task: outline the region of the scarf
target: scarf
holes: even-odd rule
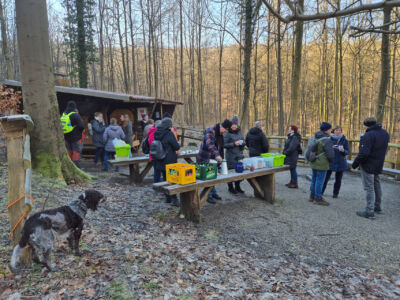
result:
[[[337,141],[338,141],[343,138],[343,134],[341,134],[338,136],[337,136],[333,134],[331,136],[332,140],[333,139]]]

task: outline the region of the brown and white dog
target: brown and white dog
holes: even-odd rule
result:
[[[51,271],[57,270],[51,264],[50,256],[53,249],[56,237],[66,235],[70,247],[74,252],[75,255],[80,255],[79,247],[79,243],[84,223],[83,222],[88,209],[97,210],[98,204],[106,199],[104,195],[96,190],[87,190],[76,199],[71,201],[65,206],[36,213],[29,217],[24,225],[21,238],[18,245],[14,248],[10,264],[12,269],[17,269],[20,261],[22,251],[28,244],[32,249],[33,261],[37,263],[41,263]],[[44,257],[40,260],[40,254]]]

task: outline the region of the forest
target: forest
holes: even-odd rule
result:
[[[382,124],[390,132],[392,144],[400,140],[399,111],[399,10],[397,1],[376,1],[388,4],[386,8],[369,9],[360,1],[295,1],[306,12],[312,12],[315,17],[302,21],[283,17],[291,14],[293,3],[289,1],[245,0],[224,1],[220,0],[88,0],[49,0],[47,4],[51,53],[54,73],[67,75],[72,86],[84,87],[179,100],[186,104],[174,116],[178,123],[203,127],[238,114],[243,128],[250,128],[256,119],[264,121],[268,135],[284,135],[288,124],[296,124],[303,135],[310,136],[322,120],[342,125],[348,138],[357,138],[362,131],[362,120],[368,116],[381,114]],[[1,53],[0,79],[20,79],[14,0],[0,0]],[[318,14],[355,8],[353,13],[331,18],[319,18]]]

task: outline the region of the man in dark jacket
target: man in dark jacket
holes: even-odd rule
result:
[[[100,162],[101,164],[104,160],[104,148],[105,144],[103,139],[103,135],[106,128],[102,113],[100,112],[95,112],[95,117],[90,123],[92,127],[92,143],[96,148],[96,154],[94,160],[95,165],[96,165]]]
[[[62,120],[64,133],[65,143],[68,154],[71,159],[76,165],[76,166],[80,168],[80,155],[82,148],[82,142],[81,144],[82,137],[82,133],[85,127],[82,119],[77,109],[76,103],[73,101],[69,101],[65,110],[63,114],[62,119],[67,116],[68,116],[70,124],[65,124]],[[65,129],[69,127],[71,129]]]
[[[357,215],[366,218],[374,218],[374,211],[378,214],[382,213],[381,205],[382,197],[382,193],[379,175],[382,171],[389,141],[389,135],[386,130],[382,129],[382,125],[377,123],[376,118],[372,117],[364,119],[364,126],[366,133],[361,138],[360,142],[359,153],[352,165],[352,169],[356,169],[359,165],[360,167],[362,182],[366,195],[367,205],[366,210],[357,212]]]
[[[330,163],[334,160],[335,154],[333,148],[333,144],[330,138],[331,129],[332,127],[330,123],[326,122],[322,122],[320,127],[320,131],[316,133],[314,138],[316,142],[316,159],[309,164],[312,169],[312,178],[310,186],[310,202],[314,202],[315,204],[327,206],[330,204],[322,198],[322,191],[325,180],[326,175],[329,168]],[[309,143],[312,143],[311,138]]]
[[[290,167],[291,181],[285,185],[289,188],[298,188],[298,178],[296,169],[298,157],[302,152],[301,145],[300,147],[301,140],[301,136],[298,132],[298,127],[294,125],[290,125],[288,131],[287,139],[286,139],[284,147],[283,154],[286,155],[284,163],[285,165],[289,165]]]
[[[210,127],[205,130],[204,134],[197,159],[198,164],[199,163],[205,162],[209,163],[210,159],[214,159],[218,161],[218,162],[222,162],[224,155],[224,141],[223,134],[227,133],[231,127],[233,123],[227,119],[222,123],[216,124]],[[221,197],[217,194],[215,186],[210,193],[207,201],[213,205],[217,202],[213,199],[221,200]]]
[[[262,123],[261,121],[257,121],[254,128],[250,129],[246,136],[246,144],[249,150],[249,155],[250,157],[259,156],[263,153],[267,153],[269,150],[269,146],[268,141],[265,135],[262,130]]]
[[[166,180],[166,165],[176,163],[177,161],[177,152],[180,148],[180,146],[171,130],[173,124],[171,118],[164,118],[161,123],[160,127],[158,127],[154,134],[154,139],[160,141],[166,154],[164,160],[157,160],[156,165],[156,172],[160,172],[163,176],[164,180]],[[166,202],[171,203],[175,206],[179,206],[179,202],[176,195],[171,196],[166,194]]]

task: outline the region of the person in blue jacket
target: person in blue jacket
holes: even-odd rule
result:
[[[327,173],[323,187],[322,193],[324,193],[328,182],[333,172],[335,172],[335,181],[333,191],[333,198],[337,198],[340,190],[343,173],[347,168],[347,162],[346,157],[349,153],[349,144],[345,136],[343,135],[341,126],[337,126],[332,130],[331,140],[333,145],[334,153],[335,151],[335,156],[334,160],[330,164],[330,168]]]

